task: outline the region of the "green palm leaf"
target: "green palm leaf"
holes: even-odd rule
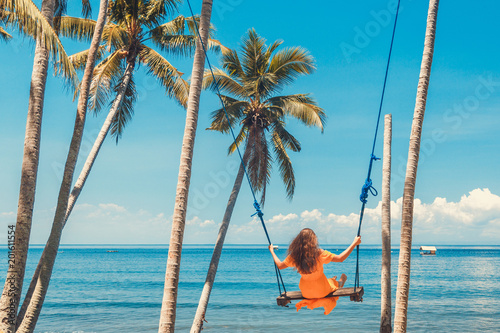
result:
[[[209,89],[217,93],[217,83],[221,91],[228,94],[234,95],[241,98],[245,98],[247,95],[247,93],[243,86],[222,70],[214,67],[213,72],[214,76],[209,70],[205,70],[202,87],[204,89]]]
[[[160,20],[166,16],[171,14],[177,11],[181,2],[180,0],[150,0],[147,6],[144,6],[145,12],[143,16],[145,24],[149,24],[152,26],[156,26]]]
[[[133,115],[134,109],[134,104],[137,98],[137,93],[134,81],[132,76],[124,93],[123,99],[119,106],[111,124],[111,134],[115,139],[117,144],[122,135],[125,127],[131,119]],[[114,92],[117,93],[120,87],[120,82],[118,82],[114,88]],[[118,80],[122,81],[122,79]]]
[[[236,150],[242,143],[246,138],[247,136],[248,128],[244,126],[240,129],[240,131],[236,137],[236,141],[235,139],[230,145],[228,149],[228,155],[229,155],[235,152]]]
[[[125,55],[123,52],[115,51],[95,67],[89,94],[89,109],[95,112],[99,112],[104,104],[109,100],[114,87],[123,74],[123,69],[121,66],[121,62]]]
[[[261,204],[263,205],[265,201],[265,193],[266,187],[269,182],[271,173],[273,159],[270,153],[267,140],[264,131],[259,130],[258,126],[251,126],[248,131],[247,136],[247,148],[249,148],[249,154],[247,162],[247,171],[251,182],[255,190],[261,192]]]
[[[103,30],[102,40],[103,40],[109,53],[113,49],[117,50],[118,49],[126,48],[129,43],[129,38],[126,29],[118,25],[108,22],[105,26]]]
[[[78,84],[78,79],[76,71],[69,60],[64,48],[51,24],[47,21],[38,8],[31,0],[2,0],[1,4],[3,9],[11,13],[8,24],[17,26],[21,32],[32,37],[36,40],[42,40],[45,46],[56,63],[58,74],[62,74],[65,79],[75,88]]]
[[[89,42],[91,41],[94,33],[96,22],[90,19],[84,19],[76,17],[64,16],[60,17],[56,17],[54,20],[56,25],[56,21],[59,27],[59,35],[80,41],[84,41]]]
[[[290,200],[293,198],[295,186],[295,178],[293,169],[291,161],[286,151],[286,147],[287,143],[284,143],[280,135],[275,131],[272,135],[272,141],[274,145],[274,151],[277,161],[279,165],[279,169],[282,180],[285,185],[286,190],[287,194],[287,198]]]
[[[85,68],[88,56],[89,51],[88,49],[83,51],[82,51],[69,56],[69,59],[73,65],[76,70],[82,70]],[[96,60],[97,61],[101,60],[105,52],[105,49],[103,45],[98,48]]]
[[[290,133],[286,130],[284,126],[286,124],[282,121],[277,120],[279,121],[275,121],[272,125],[273,129],[273,141],[275,135],[279,138],[280,142],[280,143],[284,148],[289,149],[295,152],[300,152],[301,150],[301,146],[299,141]]]
[[[309,54],[307,50],[297,47],[284,49],[278,52],[272,57],[269,67],[269,72],[275,74],[277,78],[277,84],[278,88],[284,85],[287,85],[291,83],[300,75],[310,74],[315,70],[314,63],[314,59]]]
[[[239,101],[230,97],[221,95],[222,101],[224,104],[226,112],[223,108],[216,110],[211,113],[212,122],[208,130],[213,130],[218,131],[224,133],[229,133],[230,127],[234,127],[237,123],[242,117],[244,113],[244,111],[250,107],[249,103],[245,101]],[[228,122],[227,118],[229,118],[229,124]],[[225,116],[227,111],[227,117]]]
[[[184,74],[178,71],[175,67],[158,53],[149,47],[143,45],[139,57],[140,61],[148,67],[148,72],[156,77],[165,89],[168,95],[176,100],[181,106],[186,107],[189,93],[189,85],[180,77]],[[177,81],[182,81],[178,83]]]
[[[0,28],[0,38],[4,40],[4,41],[8,41],[8,40],[12,39],[12,36],[1,27]]]
[[[272,106],[281,108],[285,114],[293,117],[299,120],[308,126],[315,126],[319,128],[323,131],[323,128],[326,121],[326,115],[324,112],[308,94],[297,94],[293,95],[272,97],[265,101],[265,103]]]

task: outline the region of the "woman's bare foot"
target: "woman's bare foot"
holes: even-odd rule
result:
[[[340,279],[339,282],[339,288],[343,288],[344,285],[347,279],[347,276],[344,274],[342,274]]]

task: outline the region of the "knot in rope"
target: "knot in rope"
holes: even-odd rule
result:
[[[252,217],[256,215],[260,218],[265,214],[261,211],[261,209],[259,203],[255,200],[253,205],[256,211],[257,212],[251,215]]]
[[[360,198],[361,202],[366,204],[367,202],[368,197],[368,193],[370,193],[374,196],[378,196],[378,192],[372,185],[372,181],[369,177],[366,179],[361,191]],[[372,153],[371,158],[370,164],[370,168],[371,170],[371,165],[373,161],[380,160],[380,158],[378,158],[374,155]]]

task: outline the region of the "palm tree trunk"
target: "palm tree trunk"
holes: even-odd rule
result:
[[[434,48],[437,16],[439,0],[430,0],[423,56],[422,60],[413,120],[412,124],[403,198],[400,251],[399,262],[397,290],[394,329],[397,333],[406,332],[407,322],[407,312],[410,281],[410,273],[412,234],[413,210],[415,187],[417,170],[420,148],[421,135],[431,70]]]
[[[60,242],[60,237],[64,226],[69,197],[75,168],[80,148],[84,127],[87,110],[88,98],[93,73],[99,45],[101,41],[102,33],[105,23],[107,14],[108,0],[101,0],[99,14],[90,48],[81,86],[73,135],[69,150],[62,181],[57,204],[56,211],[50,236],[36,270],[17,320],[20,331],[25,331],[32,332],[36,324],[48,287]],[[32,299],[34,290],[42,290],[36,294]],[[30,316],[25,316],[27,312]],[[25,319],[30,323],[26,323]]]
[[[382,201],[381,223],[382,235],[382,258],[381,281],[381,316],[380,333],[391,333],[392,329],[391,324],[391,214],[390,210],[391,202],[390,192],[391,170],[391,152],[392,130],[392,116],[389,114],[385,116],[384,142],[383,161]]]
[[[199,39],[197,39],[196,49],[193,63],[192,76],[187,107],[186,122],[182,146],[178,179],[170,242],[169,247],[164,289],[159,326],[159,333],[174,332],[175,326],[176,307],[182,245],[184,231],[189,189],[194,145],[197,125],[199,105],[205,60],[205,56],[204,51]],[[200,23],[200,33],[203,44],[207,46],[209,33],[212,7],[212,0],[203,0]]]
[[[81,172],[72,190],[68,203],[64,224],[65,225],[80,194],[98,154],[101,147],[109,131],[112,122],[125,95],[125,92],[130,81],[135,67],[135,63],[129,63],[127,67],[118,92],[106,119],[102,126],[100,131],[88,156]]]
[[[245,169],[243,164],[240,164],[239,170],[231,193],[227,204],[225,213],[219,231],[217,240],[213,252],[206,279],[199,302],[195,317],[191,329],[190,333],[199,333],[203,328],[203,323],[211,292],[217,271],[220,258],[225,238],[231,219],[234,207],[243,181]],[[243,160],[246,162],[248,155],[250,151],[248,145],[245,151]]]
[[[49,57],[49,52],[45,46],[44,40],[37,39],[31,80],[29,101],[21,176],[21,181],[18,204],[15,239],[13,252],[14,256],[12,263],[7,272],[6,280],[0,302],[0,331],[10,332],[14,330],[17,316],[17,312],[20,301],[27,258],[34,205],[38,167],[44,97]],[[55,8],[55,0],[45,0],[42,2],[41,13],[52,24]]]

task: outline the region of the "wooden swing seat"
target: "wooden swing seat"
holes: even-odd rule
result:
[[[357,287],[355,292],[353,287],[349,288],[340,288],[324,297],[326,298],[331,297],[342,297],[349,296],[351,301],[360,302],[363,300],[362,296],[364,295],[364,291],[363,287]],[[289,292],[283,293],[277,298],[277,304],[280,306],[286,306],[293,300],[299,300],[304,299],[300,291],[293,291]]]

